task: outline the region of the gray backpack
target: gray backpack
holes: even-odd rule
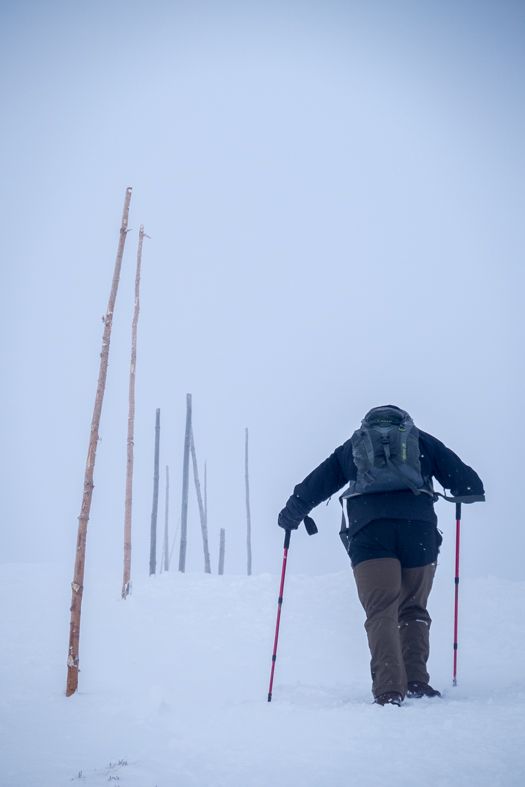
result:
[[[416,496],[422,493],[434,495],[431,479],[422,477],[420,458],[419,433],[408,413],[394,406],[389,405],[372,409],[362,422],[361,428],[356,431],[351,438],[353,457],[357,470],[357,479],[351,482],[341,497],[345,499],[365,494],[411,489]]]

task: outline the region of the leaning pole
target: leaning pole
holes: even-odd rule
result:
[[[78,530],[74,576],[72,584],[72,595],[66,697],[73,695],[78,688],[79,656],[79,642],[84,573],[86,538],[93,490],[93,476],[96,457],[96,450],[99,437],[99,428],[107,373],[112,323],[126,237],[128,230],[128,217],[132,188],[127,188],[126,193],[118,249],[107,311],[104,317],[104,328],[99,375],[91,427],[84,481],[84,488]]]

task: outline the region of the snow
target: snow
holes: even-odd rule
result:
[[[11,787],[118,784],[127,787],[237,787],[351,785],[512,787],[525,784],[525,682],[522,669],[525,662],[525,584],[493,578],[462,581],[460,593],[460,639],[458,687],[451,687],[453,579],[439,570],[429,608],[433,617],[431,665],[432,683],[443,692],[443,699],[407,700],[401,708],[373,706],[371,699],[366,636],[351,571],[314,577],[290,575],[286,583],[273,703],[266,703],[279,578],[268,575],[248,577],[169,573],[153,578],[134,576],[133,596],[121,601],[119,576],[86,575],[80,653],[80,692],[69,699],[64,696],[71,578],[56,565],[11,564],[0,566],[1,718],[0,784]]]

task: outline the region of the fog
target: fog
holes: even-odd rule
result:
[[[442,440],[482,476],[488,502],[464,508],[462,554],[463,575],[525,579],[522,486],[524,431],[523,407],[524,5],[516,2],[351,2],[204,2],[20,2],[2,2],[0,33],[2,125],[3,430],[0,562],[69,562],[72,570],[102,335],[126,187],[133,187],[128,235],[115,314],[85,565],[113,572],[118,593],[122,570],[128,380],[136,253],[139,225],[145,226],[138,342],[132,576],[148,572],[155,408],[161,408],[161,476],[171,467],[171,535],[179,520],[186,392],[193,395],[195,444],[200,465],[207,461],[210,541],[214,574],[217,570],[219,527],[226,528],[226,573],[245,573],[244,429],[249,428],[254,573],[278,571],[283,549],[276,516],[299,481],[350,436],[370,407],[391,402],[409,411],[419,426]],[[343,570],[350,565],[338,538],[341,511],[336,498],[313,512],[321,533],[310,539],[302,529],[292,540],[293,571],[312,574]],[[191,486],[187,571],[203,571],[202,545],[195,494]],[[436,507],[445,537],[442,562],[452,561],[454,508],[441,501]],[[162,482],[158,526],[162,530],[164,491]]]

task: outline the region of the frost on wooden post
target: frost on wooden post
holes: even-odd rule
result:
[[[140,307],[140,284],[143,237],[150,237],[145,234],[143,225],[141,225],[139,234],[135,283],[135,305],[132,326],[131,354],[129,388],[129,401],[127,447],[126,481],[124,529],[124,554],[122,598],[126,598],[130,591],[131,549],[132,510],[132,496],[134,453],[135,390],[136,353],[137,345],[137,330]]]
[[[93,476],[100,421],[107,374],[112,321],[119,281],[125,243],[128,230],[128,217],[132,190],[129,187],[126,191],[119,241],[107,311],[105,315],[101,357],[95,402],[91,426],[82,500],[78,529],[73,584],[79,587],[77,591],[72,586],[72,594],[66,696],[71,696],[77,690],[78,684],[79,641],[87,530],[94,485]]]

